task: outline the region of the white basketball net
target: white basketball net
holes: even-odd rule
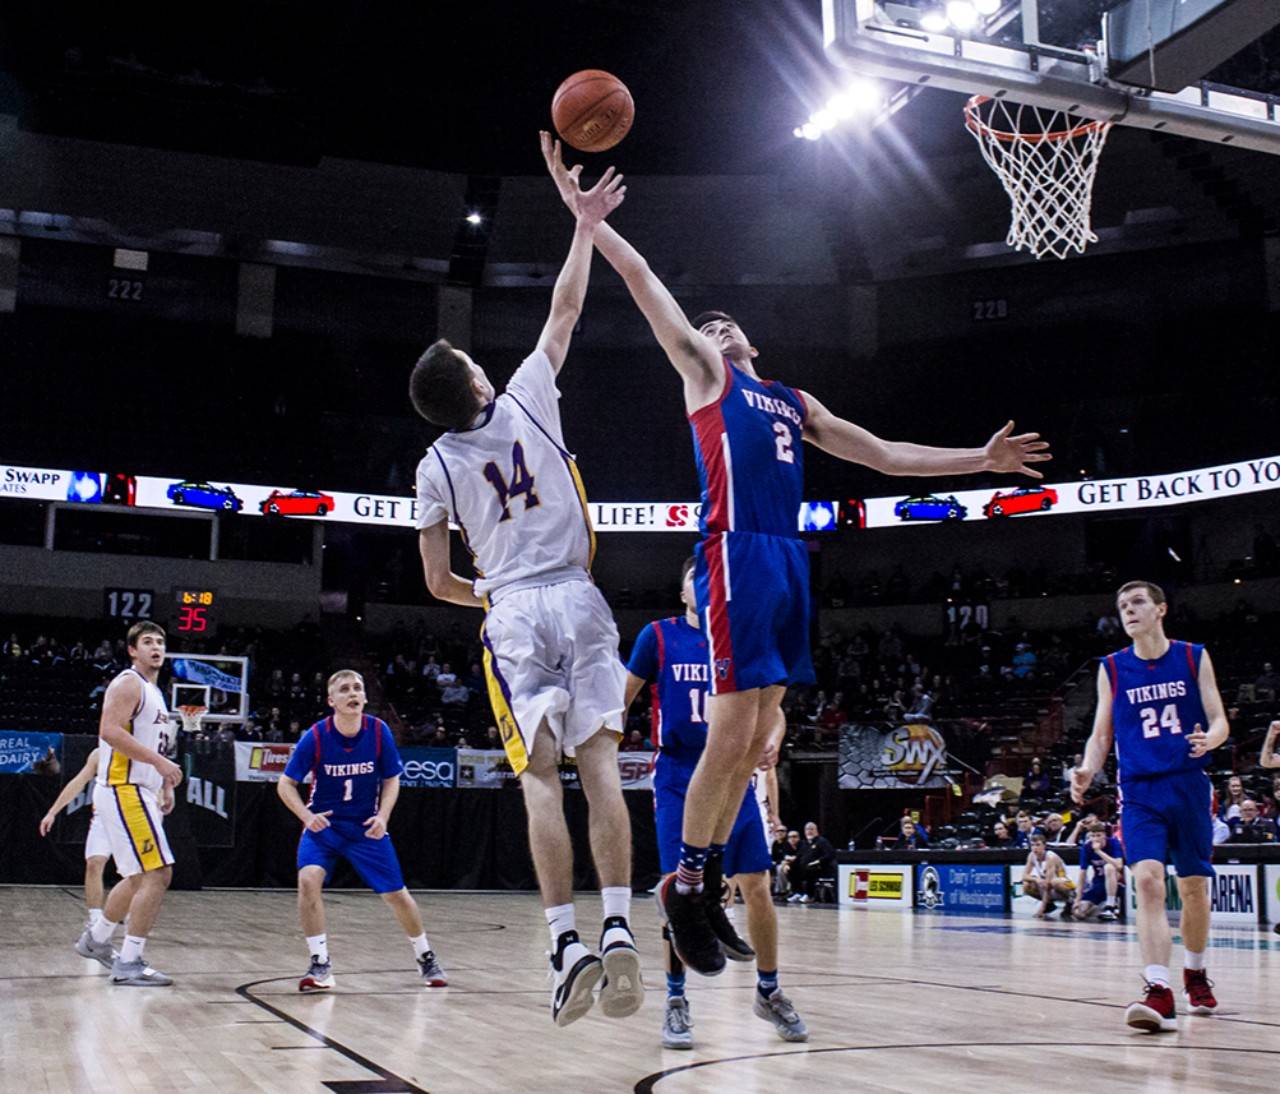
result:
[[[193,734],[199,731],[202,718],[207,714],[208,708],[202,705],[180,705],[177,709],[182,721],[184,732]]]
[[[1063,259],[1073,251],[1082,255],[1088,243],[1097,242],[1090,220],[1092,190],[1098,162],[1112,123],[1094,121],[1059,110],[1019,104],[983,96],[973,96],[965,105],[966,128],[976,139],[986,161],[999,178],[1012,204],[1011,224],[1006,241],[1011,248],[1028,251],[1038,259],[1050,255]]]

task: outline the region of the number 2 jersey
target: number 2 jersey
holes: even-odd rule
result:
[[[339,732],[331,716],[317,722],[300,738],[291,755],[284,774],[300,784],[309,775],[314,776],[307,807],[315,814],[332,810],[331,820],[362,822],[376,814],[383,780],[400,775],[403,769],[389,726],[380,719],[364,713],[359,731],[350,738]]]
[[[1209,722],[1200,695],[1198,677],[1203,645],[1171,640],[1169,648],[1160,658],[1148,661],[1139,657],[1132,646],[1106,657],[1104,664],[1113,693],[1112,718],[1120,786],[1132,781],[1206,769],[1210,756],[1192,758],[1187,738],[1198,724],[1207,731]]]
[[[448,518],[458,526],[480,576],[473,586],[480,597],[525,587],[587,578],[594,551],[594,539],[585,492],[572,455],[564,446],[554,371],[546,354],[536,349],[517,369],[506,388],[469,428],[446,432],[428,450],[416,469],[417,527],[422,530]]]

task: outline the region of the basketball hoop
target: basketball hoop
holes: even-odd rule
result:
[[[192,734],[199,732],[202,718],[209,712],[207,706],[191,704],[193,705],[179,705],[177,709],[181,718],[184,732]]]
[[[1051,255],[1063,260],[1073,251],[1082,254],[1089,243],[1098,241],[1090,222],[1092,192],[1098,161],[1113,123],[1086,119],[1062,110],[1015,103],[977,94],[969,99],[964,108],[966,129],[976,138],[985,160],[999,178],[1011,201],[1012,217],[1006,241],[1011,248],[1029,251],[1036,259]]]

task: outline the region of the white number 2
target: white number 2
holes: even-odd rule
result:
[[[1158,715],[1155,707],[1145,707],[1142,711],[1142,730],[1144,738],[1152,738],[1160,736],[1161,728],[1168,729],[1171,734],[1181,734],[1182,730],[1180,720],[1178,716],[1176,704],[1167,704]]]
[[[794,464],[794,454],[792,450],[793,436],[789,427],[782,422],[773,422],[773,429],[775,433],[776,449],[776,458],[780,461]]]
[[[343,801],[348,801],[352,800],[353,790],[353,781],[350,777],[344,780],[344,792]]]

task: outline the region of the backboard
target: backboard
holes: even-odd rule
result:
[[[1185,71],[1186,65],[1173,65],[1164,46],[1180,38],[1160,22],[1166,11],[1199,9],[1203,18],[1217,17],[1231,24],[1214,39],[1234,45],[1255,29],[1258,40],[1280,22],[1280,5],[1272,0],[1181,0],[1187,7],[1175,9],[1173,0],[943,0],[823,0],[824,46],[832,62],[859,75],[1031,104],[1092,119],[1277,154],[1280,150],[1280,98],[1266,90],[1199,79],[1175,91],[1157,90],[1165,73]],[[1152,80],[1145,80],[1141,52],[1128,67],[1109,59],[1109,47],[1133,53],[1135,35],[1150,32]],[[1151,20],[1136,19],[1134,4],[1151,4]],[[1224,68],[1233,78],[1241,66]],[[947,14],[963,15],[957,25]]]
[[[249,706],[248,682],[249,660],[242,656],[214,655],[170,651],[165,653],[166,667],[169,671],[169,705],[172,710],[183,704],[197,703],[208,707],[208,713],[202,716],[202,722],[243,722],[248,718]]]

